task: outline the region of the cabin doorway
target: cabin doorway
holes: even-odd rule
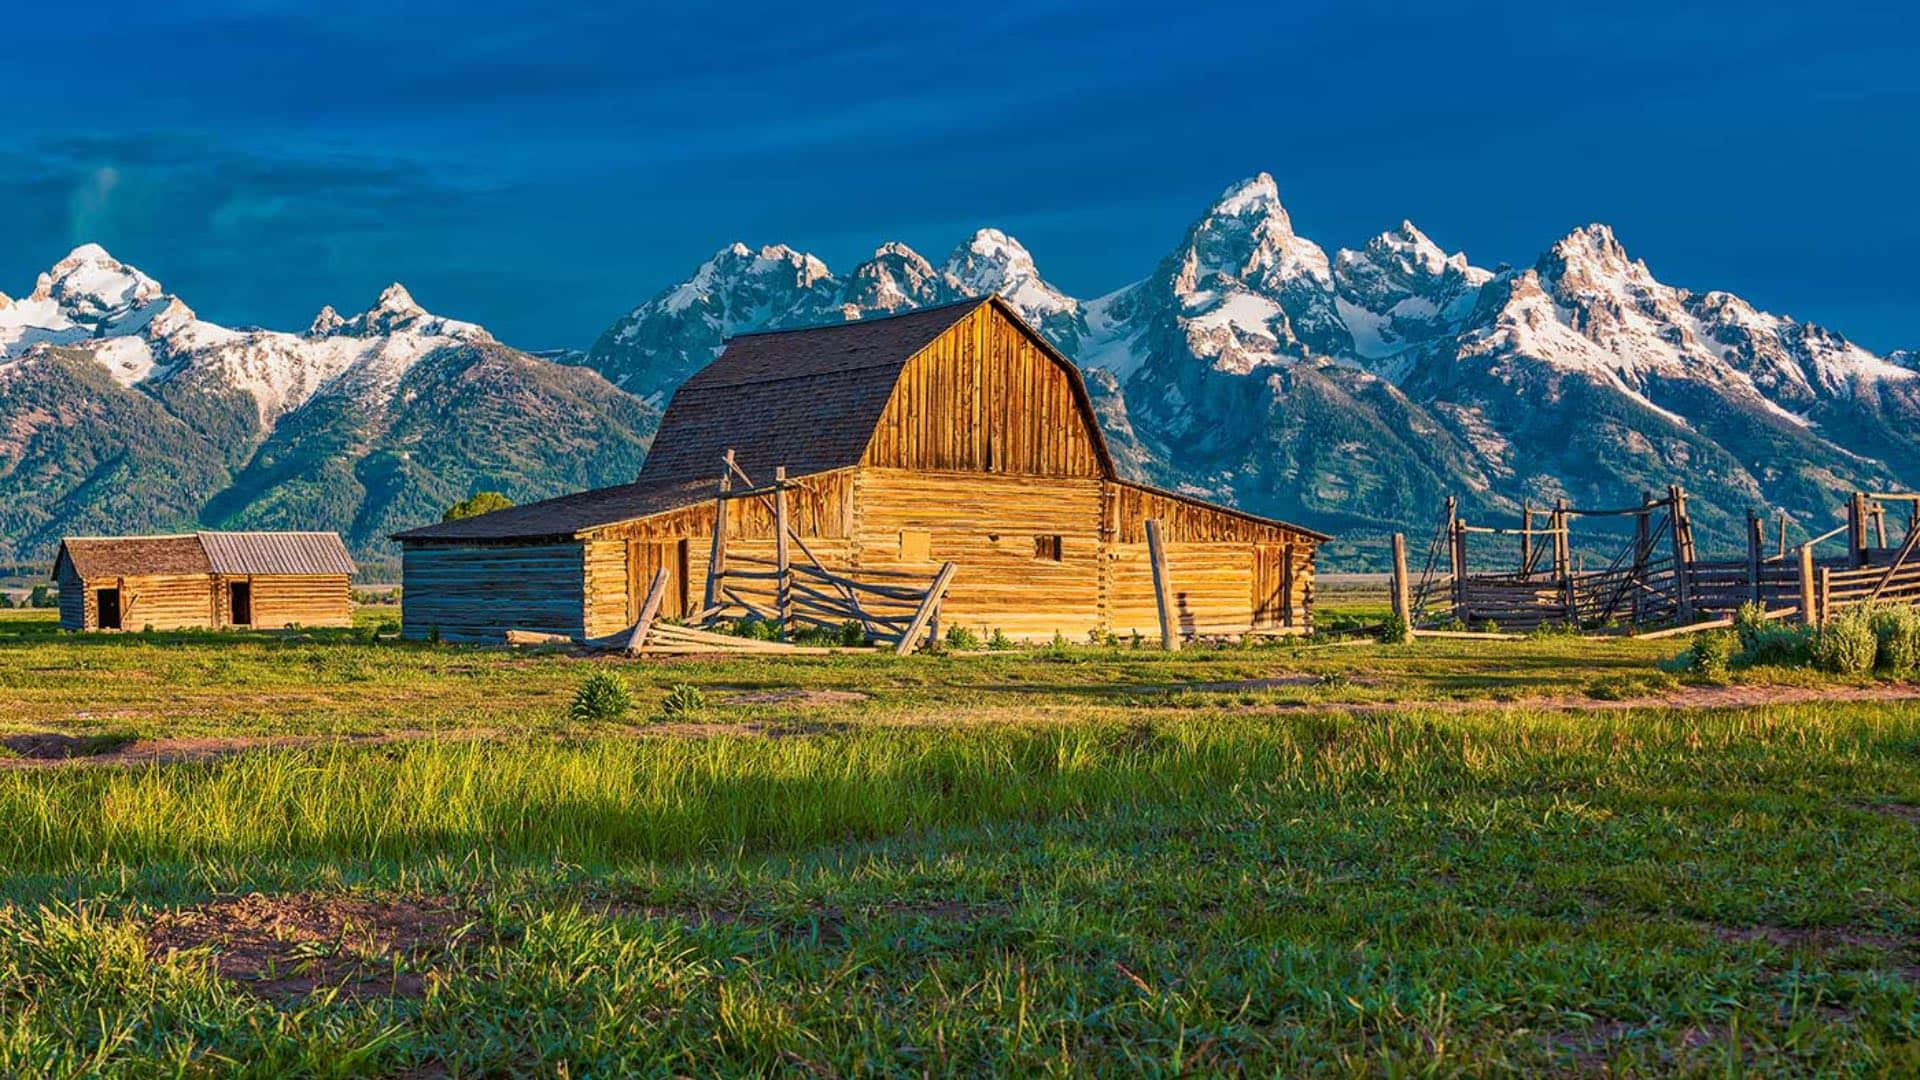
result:
[[[228,584],[230,623],[239,626],[250,626],[253,621],[251,602],[251,587],[249,582],[235,581]]]
[[[96,590],[96,601],[99,629],[122,629],[121,593],[117,587]]]

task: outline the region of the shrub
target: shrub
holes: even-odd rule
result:
[[[980,645],[980,640],[977,634],[970,628],[956,623],[948,628],[945,636],[946,644],[949,648],[958,651],[966,651],[978,649]]]
[[[1404,644],[1413,640],[1413,633],[1406,619],[1395,612],[1387,616],[1383,624],[1381,641],[1385,644]]]
[[[1068,657],[1068,642],[1064,634],[1056,630],[1047,648],[1047,654],[1052,658],[1061,659]]]
[[[839,631],[839,644],[845,647],[854,648],[866,645],[868,640],[864,626],[860,622],[849,620],[842,624]]]
[[[1748,665],[1768,665],[1801,666],[1811,663],[1813,656],[1814,634],[1809,628],[1771,623],[1754,629],[1741,657],[1742,663]]]
[[[662,700],[660,708],[661,718],[670,720],[691,718],[702,712],[706,704],[704,694],[697,687],[682,683],[673,686]]]
[[[736,636],[752,640],[771,641],[779,637],[777,625],[772,621],[750,615],[733,624],[732,632]]]
[[[1687,672],[1697,677],[1712,681],[1724,681],[1730,673],[1731,665],[1738,649],[1739,640],[1736,634],[1726,631],[1706,631],[1697,636],[1688,653]]]
[[[1001,628],[994,628],[988,638],[986,644],[989,649],[1000,651],[1009,650],[1015,648],[1015,642],[1005,634]]]
[[[1863,608],[1851,608],[1830,619],[1816,634],[1813,649],[1815,662],[1822,669],[1839,674],[1855,675],[1869,672],[1874,666],[1879,644],[1870,612]]]
[[[451,505],[443,514],[443,523],[481,515],[502,509],[511,508],[514,504],[503,494],[496,491],[481,491]]]
[[[1876,667],[1883,672],[1897,676],[1912,673],[1920,664],[1920,611],[1899,604],[1875,610],[1869,618],[1877,639]]]
[[[31,591],[28,604],[31,608],[51,608],[58,606],[58,599],[57,592],[49,585],[43,583],[34,585]]]
[[[1771,626],[1765,618],[1765,606],[1759,603],[1750,601],[1739,605],[1733,617],[1733,626],[1740,643],[1742,654],[1748,654],[1754,652],[1759,639]]]
[[[568,711],[569,719],[577,723],[607,722],[625,718],[632,709],[632,698],[625,681],[616,673],[603,671],[588,676],[576,692]]]

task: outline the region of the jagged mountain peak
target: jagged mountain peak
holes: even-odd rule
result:
[[[336,332],[344,325],[345,320],[331,304],[322,307],[310,324],[306,333],[307,337],[324,337]]]
[[[1210,210],[1209,216],[1246,216],[1250,214],[1265,216],[1276,215],[1290,226],[1285,210],[1281,203],[1277,183],[1270,173],[1262,171],[1225,189]]]
[[[160,296],[164,292],[159,283],[138,269],[114,259],[100,244],[88,243],[76,247],[39,277],[30,299],[51,302],[76,321],[92,323],[114,316]]]
[[[414,299],[410,292],[400,282],[393,282],[382,291],[370,311],[400,315],[414,316],[426,314],[425,310]]]
[[[981,228],[951,253],[942,272],[952,291],[960,296],[981,296],[997,293],[1003,296],[1033,322],[1041,324],[1056,316],[1077,314],[1079,303],[1047,282],[1041,275],[1029,250],[1012,236],[996,228]]]
[[[951,299],[951,290],[929,261],[908,245],[895,241],[880,245],[869,260],[861,264],[848,276],[839,304],[840,314],[847,319],[857,319],[870,312],[894,313]]]

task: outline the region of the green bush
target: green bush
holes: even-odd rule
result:
[[[1759,603],[1750,601],[1739,605],[1733,617],[1734,630],[1739,640],[1742,654],[1749,654],[1755,651],[1757,641],[1771,626],[1765,618],[1765,606]]]
[[[980,640],[976,632],[965,626],[956,623],[948,628],[945,637],[947,646],[956,651],[969,651],[978,649],[980,645]]]
[[[672,720],[688,719],[696,716],[704,710],[706,704],[704,694],[697,687],[682,683],[673,686],[661,702],[660,714],[663,719]]]
[[[1815,636],[1813,652],[1816,664],[1824,670],[1838,674],[1855,675],[1871,671],[1874,666],[1879,646],[1871,612],[1864,608],[1851,608],[1828,620]]]
[[[1729,676],[1732,664],[1739,647],[1739,637],[1732,632],[1717,630],[1701,633],[1696,637],[1688,653],[1687,672],[1699,678],[1716,682],[1725,681]]]
[[[732,633],[736,636],[752,640],[768,641],[777,640],[779,636],[777,624],[773,621],[749,615],[733,624]]]
[[[1743,650],[1740,661],[1745,665],[1805,666],[1812,662],[1815,634],[1807,627],[1770,623],[1753,629],[1749,642]]]
[[[632,698],[625,681],[616,673],[603,671],[588,676],[576,692],[568,711],[569,719],[577,723],[609,722],[625,718],[632,709]]]
[[[1003,651],[1015,648],[1015,642],[1005,634],[1001,628],[994,628],[988,638],[986,644],[989,649]]]
[[[34,585],[31,591],[28,602],[29,607],[39,609],[56,607],[58,603],[58,593],[50,586],[43,583]]]
[[[1412,630],[1406,619],[1395,613],[1388,615],[1383,624],[1381,640],[1383,644],[1404,644],[1413,640]]]
[[[1869,618],[1877,639],[1876,669],[1891,675],[1902,676],[1912,673],[1920,664],[1920,612],[1910,607],[1900,605],[1881,608],[1872,612]]]

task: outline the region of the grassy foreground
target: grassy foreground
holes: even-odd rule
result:
[[[259,733],[440,731],[382,744],[333,741],[156,765],[0,768],[0,1076],[1225,1074],[1915,1075],[1920,1064],[1920,704],[1902,701],[1594,710],[1500,704],[1606,685],[1655,687],[1653,644],[1570,642],[1226,650],[1165,657],[1123,649],[978,657],[628,666],[644,705],[668,681],[707,689],[707,725],[664,737],[562,720],[565,696],[599,660],[246,636],[59,639],[24,621],[0,648],[0,709],[15,730]],[[731,702],[729,695],[784,686],[866,694],[825,704]]]

